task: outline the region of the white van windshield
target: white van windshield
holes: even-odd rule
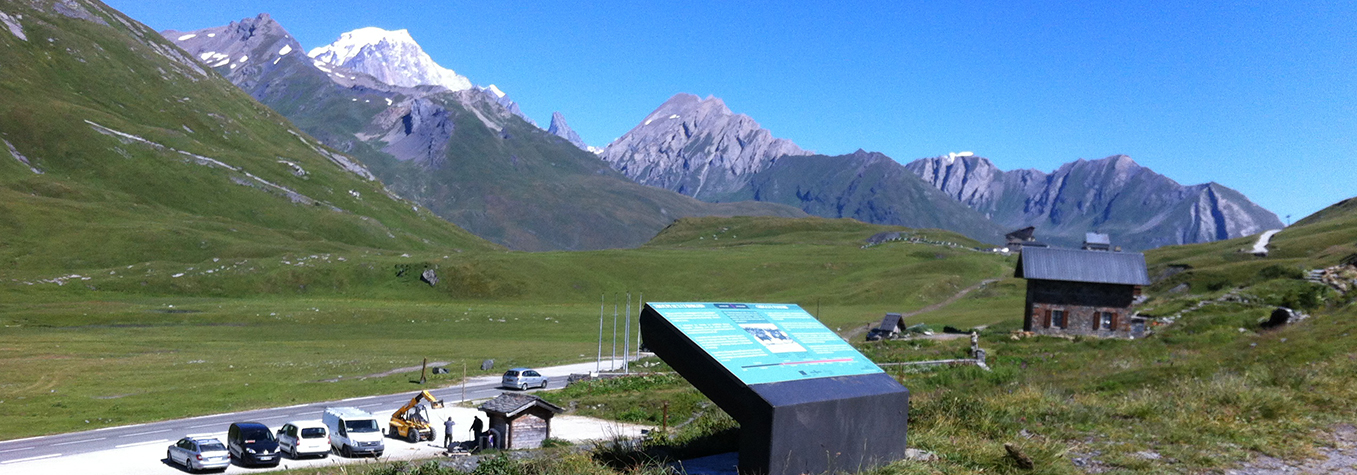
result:
[[[344,421],[347,432],[352,433],[358,433],[377,432],[379,431],[376,420],[369,419],[367,420],[362,420]]]

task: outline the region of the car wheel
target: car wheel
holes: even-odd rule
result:
[[[409,443],[413,444],[418,443],[421,439],[419,430],[413,427],[407,427],[407,434],[406,438]]]
[[[544,389],[547,388],[548,382],[548,381],[544,379],[541,383],[539,387],[540,389]]]
[[[528,387],[527,383],[525,382],[522,383],[521,382],[518,389],[521,391],[525,391]]]

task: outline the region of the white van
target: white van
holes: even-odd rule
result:
[[[330,430],[329,438],[331,446],[340,454],[346,457],[352,457],[356,455],[372,455],[379,458],[384,450],[384,438],[377,420],[370,414],[360,409],[352,407],[335,407],[324,410],[322,422]]]
[[[327,427],[320,421],[313,420],[311,421],[293,421],[285,423],[278,431],[277,438],[280,450],[288,454],[294,459],[304,456],[318,456],[322,458],[326,457],[331,449]]]

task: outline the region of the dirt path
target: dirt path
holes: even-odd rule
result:
[[[1264,255],[1268,254],[1267,246],[1270,242],[1271,238],[1277,233],[1281,231],[1280,229],[1275,229],[1273,230],[1269,230],[1261,234],[1259,238],[1252,248],[1251,252],[1256,255]]]
[[[999,281],[1001,279],[995,278],[985,280],[966,288],[962,289],[953,295],[941,302],[936,303],[911,312],[902,313],[902,320],[910,317],[938,310],[955,302],[969,293],[991,283]],[[844,339],[850,340],[866,332],[874,322],[869,322],[866,326],[852,329],[842,335]]]
[[[1317,458],[1309,460],[1288,461],[1260,455],[1239,468],[1225,471],[1229,475],[1283,475],[1306,474],[1357,474],[1357,427],[1345,424],[1334,428],[1332,432],[1332,447],[1317,447]]]

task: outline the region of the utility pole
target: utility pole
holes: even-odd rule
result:
[[[628,291],[627,295],[626,314],[624,327],[625,327],[623,339],[623,353],[624,357],[623,364],[624,374],[629,374],[629,356],[630,329],[631,299],[631,295]]]
[[[462,392],[461,400],[466,402],[466,391],[467,371],[467,367],[464,359],[463,364]]]
[[[598,352],[596,360],[596,372],[601,370],[602,340],[604,323],[605,307],[604,298],[605,300],[605,294],[601,294],[600,299],[600,315],[599,322],[598,345]]]

